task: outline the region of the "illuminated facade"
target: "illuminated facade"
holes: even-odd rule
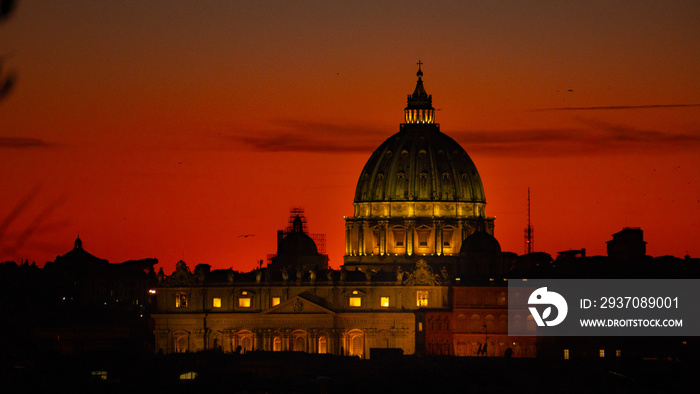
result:
[[[437,280],[426,265],[419,264],[414,271],[399,279],[392,274],[369,277],[360,271],[324,270],[321,277],[305,272],[295,279],[272,273],[267,279],[262,270],[240,274],[227,270],[208,271],[206,266],[198,266],[192,273],[184,262],[180,262],[175,272],[167,278],[162,278],[158,290],[158,313],[153,315],[155,321],[156,351],[164,353],[193,352],[208,349],[219,349],[226,352],[259,350],[272,351],[301,351],[313,353],[327,353],[368,357],[372,348],[400,348],[407,354],[415,353],[416,310],[427,307],[448,309],[448,287],[435,284]],[[407,281],[413,281],[413,286],[403,285]]]
[[[519,357],[534,356],[534,343],[507,338],[503,317],[507,315],[507,304],[493,298],[507,291],[505,287],[483,287],[497,278],[501,284],[506,271],[498,241],[493,237],[494,219],[486,216],[484,190],[475,165],[461,146],[438,129],[431,97],[425,91],[419,62],[417,85],[408,102],[400,131],[385,142],[372,154],[360,175],[354,198],[354,216],[346,218],[346,253],[341,270],[328,269],[327,261],[305,230],[303,216],[290,217],[290,229],[279,233],[277,253],[266,267],[246,273],[223,270],[210,271],[207,265],[198,265],[192,273],[183,261],[169,277],[159,272],[158,313],[154,314],[157,352],[168,353],[219,349],[226,352],[259,350],[270,351],[300,351],[369,357],[373,349],[399,348],[406,354],[420,353],[474,356],[503,356],[507,350]],[[475,353],[475,344],[485,352]],[[484,326],[491,332],[484,336]]]

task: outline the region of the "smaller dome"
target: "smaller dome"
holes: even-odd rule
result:
[[[318,255],[317,246],[313,240],[305,231],[302,218],[297,214],[292,221],[291,231],[287,232],[283,238],[279,241],[277,254],[282,256],[299,255]]]
[[[318,253],[317,246],[311,237],[303,232],[290,232],[280,242],[278,246],[278,250],[277,254],[280,256],[291,255],[317,255]]]
[[[497,254],[501,252],[501,248],[499,242],[491,235],[485,232],[476,232],[465,239],[460,250],[460,255],[471,254],[482,254],[489,253]]]

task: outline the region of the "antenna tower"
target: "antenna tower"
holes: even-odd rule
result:
[[[528,186],[527,210],[527,226],[524,232],[524,241],[525,247],[524,247],[526,255],[533,252],[534,246],[534,230],[531,224],[531,212],[530,189]]]

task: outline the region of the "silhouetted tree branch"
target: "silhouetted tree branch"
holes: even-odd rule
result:
[[[6,76],[2,76],[3,66],[2,68],[4,59],[0,58],[0,101],[7,96],[12,88],[16,80],[16,77],[14,73],[10,73]],[[0,22],[7,20],[14,9],[16,5],[16,0],[0,0]]]

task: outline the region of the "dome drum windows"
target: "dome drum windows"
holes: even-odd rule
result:
[[[406,232],[404,228],[402,227],[396,227],[392,229],[392,233],[394,242],[394,247],[403,249],[405,246],[405,238]]]
[[[443,247],[447,248],[451,248],[454,244],[453,242],[454,228],[450,227],[447,227],[443,228],[443,235],[442,239],[443,243]]]
[[[431,109],[405,109],[405,123],[411,124],[422,123],[434,123],[434,109],[430,108]]]
[[[429,246],[429,241],[431,233],[431,229],[426,226],[422,226],[418,228],[417,227],[416,231],[418,242],[418,247],[421,249],[427,249]]]

